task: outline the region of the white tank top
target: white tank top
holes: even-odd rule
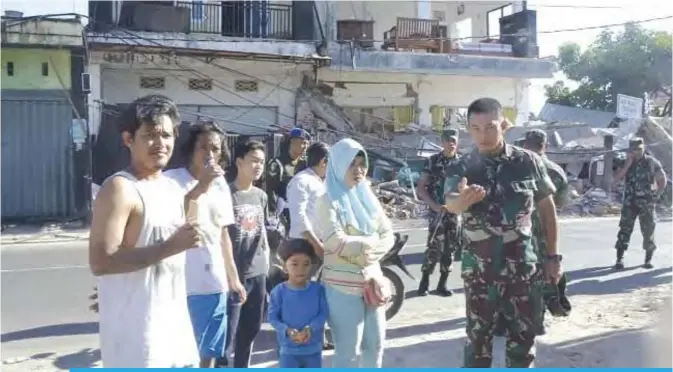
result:
[[[167,258],[158,264],[135,272],[100,276],[98,281],[100,328],[100,346],[104,368],[160,368],[198,366],[199,356],[188,310],[185,280],[185,252]],[[127,172],[119,172],[109,178],[120,176],[129,179],[141,198],[144,210],[143,225],[135,249],[142,249],[167,239],[184,222],[183,201],[184,195],[174,182],[163,175],[153,180],[140,181]]]

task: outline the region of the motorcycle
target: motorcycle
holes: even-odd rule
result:
[[[416,280],[406,267],[400,256],[401,251],[406,247],[409,236],[407,235],[402,236],[398,233],[395,233],[395,240],[393,245],[389,251],[381,258],[380,262],[382,271],[390,286],[392,295],[386,304],[386,319],[390,320],[399,312],[403,305],[405,298],[405,287],[401,277],[392,267],[396,267],[412,279]],[[287,279],[287,275],[283,269],[281,261],[276,252],[278,246],[282,244],[278,232],[266,230],[273,235],[273,239],[278,243],[271,245],[271,263],[268,275],[268,291],[270,292],[272,288],[281,283]]]
[[[384,277],[388,280],[391,287],[391,297],[386,305],[386,320],[390,320],[399,312],[403,305],[405,298],[405,287],[402,279],[392,267],[396,267],[413,280],[415,280],[414,276],[409,272],[401,258],[400,254],[407,244],[409,236],[407,235],[402,236],[398,233],[395,233],[395,242],[389,251],[381,258],[380,262]]]

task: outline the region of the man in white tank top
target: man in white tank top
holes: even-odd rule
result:
[[[94,205],[89,247],[90,269],[98,279],[100,342],[103,367],[108,368],[196,367],[200,361],[188,310],[185,280],[185,250],[200,245],[197,227],[185,221],[183,209],[184,195],[174,181],[164,176],[162,172],[173,152],[177,126],[180,122],[176,105],[167,97],[152,95],[138,99],[129,105],[120,118],[120,129],[124,144],[130,151],[130,164],[127,169],[108,178],[103,184]]]
[[[202,247],[188,251],[186,255],[186,267],[187,299],[195,335],[201,359],[199,368],[213,368],[215,360],[224,356],[227,327],[227,297],[229,291],[237,293],[245,302],[246,292],[240,280],[233,256],[232,244],[227,228],[234,223],[234,219],[231,193],[220,164],[224,165],[230,159],[223,133],[214,123],[197,123],[191,126],[182,150],[187,166],[166,171],[165,175],[176,181],[181,187],[190,204],[185,205],[188,218],[196,220],[200,227],[202,239]]]

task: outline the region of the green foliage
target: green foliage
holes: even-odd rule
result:
[[[670,98],[672,54],[672,37],[670,33],[659,31],[651,31],[634,24],[627,24],[621,32],[603,31],[586,51],[582,51],[576,43],[566,43],[559,47],[557,62],[560,68],[568,78],[579,83],[577,89],[571,90],[561,80],[545,87],[548,102],[570,106],[609,111],[615,111],[617,93],[641,98],[645,92],[668,91]]]

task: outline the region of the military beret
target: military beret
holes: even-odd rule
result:
[[[547,136],[546,132],[540,129],[533,129],[525,133],[525,142],[536,144],[540,146],[546,144],[547,140]]]
[[[442,140],[444,141],[453,140],[457,142],[458,140],[458,131],[454,129],[446,129],[448,130],[444,130],[441,136]]]

